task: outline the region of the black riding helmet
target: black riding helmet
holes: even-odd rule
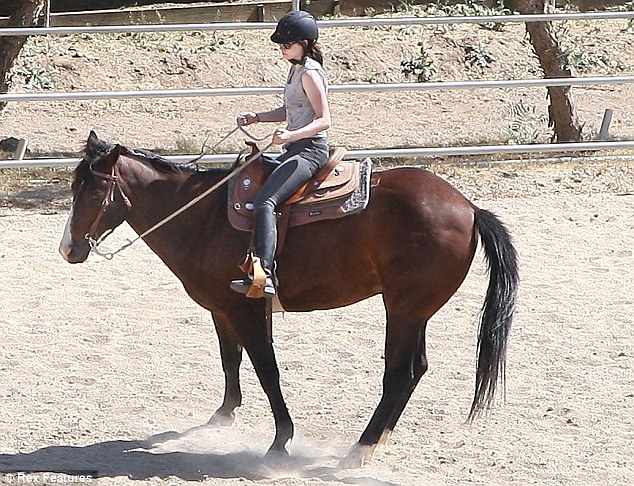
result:
[[[306,40],[312,40],[316,41],[318,38],[318,28],[314,17],[306,11],[291,11],[283,16],[278,23],[275,31],[270,38],[272,42],[279,44],[284,44]]]

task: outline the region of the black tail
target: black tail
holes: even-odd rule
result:
[[[505,378],[505,367],[507,343],[515,307],[519,277],[516,251],[507,230],[503,224],[493,213],[480,209],[476,210],[475,224],[478,230],[489,269],[490,279],[485,301],[481,311],[478,341],[478,359],[474,397],[469,416],[469,420],[475,419],[481,411],[491,407],[499,380],[504,388]]]

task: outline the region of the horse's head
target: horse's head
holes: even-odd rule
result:
[[[97,135],[92,130],[87,141],[84,158],[80,161],[74,172],[74,179],[71,186],[73,197],[73,202],[59,250],[64,259],[71,263],[80,263],[86,261],[91,249],[91,242],[97,241],[124,221],[129,203],[120,185],[120,178],[117,166],[120,157],[121,147],[115,144],[109,144],[98,139]]]

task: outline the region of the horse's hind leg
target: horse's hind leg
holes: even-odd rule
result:
[[[368,459],[384,435],[393,429],[418,382],[427,369],[427,364],[424,351],[425,345],[425,321],[405,317],[392,314],[388,311],[385,356],[385,369],[383,381],[383,392],[382,397],[371,419],[359,440],[352,448],[347,456],[341,463],[341,467],[359,467]]]
[[[422,377],[426,372],[428,368],[428,364],[426,354],[426,341],[425,337],[426,323],[423,326],[418,343],[418,351],[414,358],[413,364],[414,380],[409,392],[403,396],[400,404],[395,409],[387,424],[385,429],[379,441],[379,444],[384,444],[389,438],[405,408],[415,388]]]
[[[229,425],[233,423],[235,417],[234,410],[242,404],[242,396],[239,379],[239,370],[242,359],[242,346],[234,333],[221,316],[215,315],[213,317],[219,341],[222,365],[225,377],[225,389],[223,403],[213,415],[208,423],[215,425]]]

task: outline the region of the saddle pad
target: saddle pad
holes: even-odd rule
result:
[[[289,227],[297,226],[327,219],[334,219],[350,215],[363,210],[368,204],[370,195],[371,163],[370,158],[360,162],[345,162],[339,165],[345,164],[350,166],[343,169],[352,171],[350,181],[341,187],[336,186],[326,187],[320,185],[305,198],[290,207],[290,214],[288,222]]]

